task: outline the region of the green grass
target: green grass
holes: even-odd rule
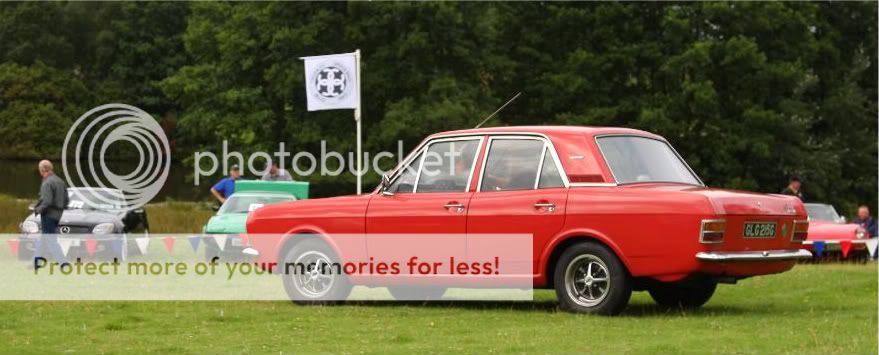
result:
[[[530,353],[661,353],[868,354],[877,352],[877,270],[875,262],[865,265],[799,265],[790,272],[741,281],[738,285],[723,285],[704,308],[694,311],[664,310],[654,306],[645,293],[636,293],[625,315],[613,318],[570,314],[558,310],[552,291],[536,291],[534,302],[383,303],[362,303],[320,307],[296,306],[286,302],[0,302],[0,353],[28,354],[61,353],[83,354],[172,353],[191,354],[206,353],[303,354],[336,353],[360,354],[365,353]]]

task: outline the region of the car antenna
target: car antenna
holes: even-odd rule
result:
[[[484,119],[477,125],[473,128],[479,128],[498,113],[515,100],[523,93],[519,92],[518,93],[501,106],[499,108]]]

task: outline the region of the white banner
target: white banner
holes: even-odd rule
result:
[[[339,109],[356,109],[359,102],[357,67],[357,59],[355,53],[340,54],[320,56],[302,57],[305,62],[305,79],[308,111]]]

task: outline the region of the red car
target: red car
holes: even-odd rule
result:
[[[869,257],[866,242],[871,236],[860,225],[846,222],[844,218],[839,216],[833,205],[817,203],[805,203],[810,222],[808,238],[803,244],[818,257],[826,255],[836,255],[845,258],[855,254],[859,257]]]
[[[533,236],[533,272],[528,277],[535,288],[554,288],[562,307],[580,313],[617,314],[626,307],[632,291],[648,291],[657,303],[668,306],[699,307],[709,300],[719,283],[731,283],[749,277],[783,272],[792,268],[798,259],[812,257],[801,245],[807,234],[808,224],[805,206],[795,197],[708,188],[663,137],[641,130],[601,127],[533,126],[474,129],[437,133],[426,138],[371,194],[299,201],[263,207],[249,215],[247,233],[279,233],[285,238],[250,238],[263,263],[295,259],[314,249],[336,252],[312,238],[296,238],[299,234],[359,233],[433,233],[526,233]],[[319,301],[328,295],[345,297],[356,280],[344,279],[323,284],[321,292],[304,292],[296,277],[283,277],[288,293],[296,300]],[[463,164],[443,160],[431,162],[440,172],[421,176],[427,164],[424,155],[453,148],[463,159]]]

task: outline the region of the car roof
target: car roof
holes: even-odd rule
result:
[[[561,134],[585,134],[591,136],[609,134],[627,134],[652,137],[662,139],[662,137],[649,132],[635,129],[619,127],[583,126],[514,126],[492,127],[468,129],[456,130],[442,132],[431,135],[431,137],[437,137],[451,135],[486,134],[497,133],[505,134],[520,133],[532,133],[543,134],[549,136]]]
[[[823,203],[804,203],[804,205],[809,206],[825,206],[834,207],[831,204]]]
[[[295,196],[291,193],[280,191],[267,191],[250,190],[246,191],[235,192],[232,196],[277,196],[290,197],[295,198]]]
[[[110,188],[90,187],[68,187],[68,190],[73,190],[77,191],[82,190],[98,190],[114,192],[121,192],[121,190],[117,189]]]

